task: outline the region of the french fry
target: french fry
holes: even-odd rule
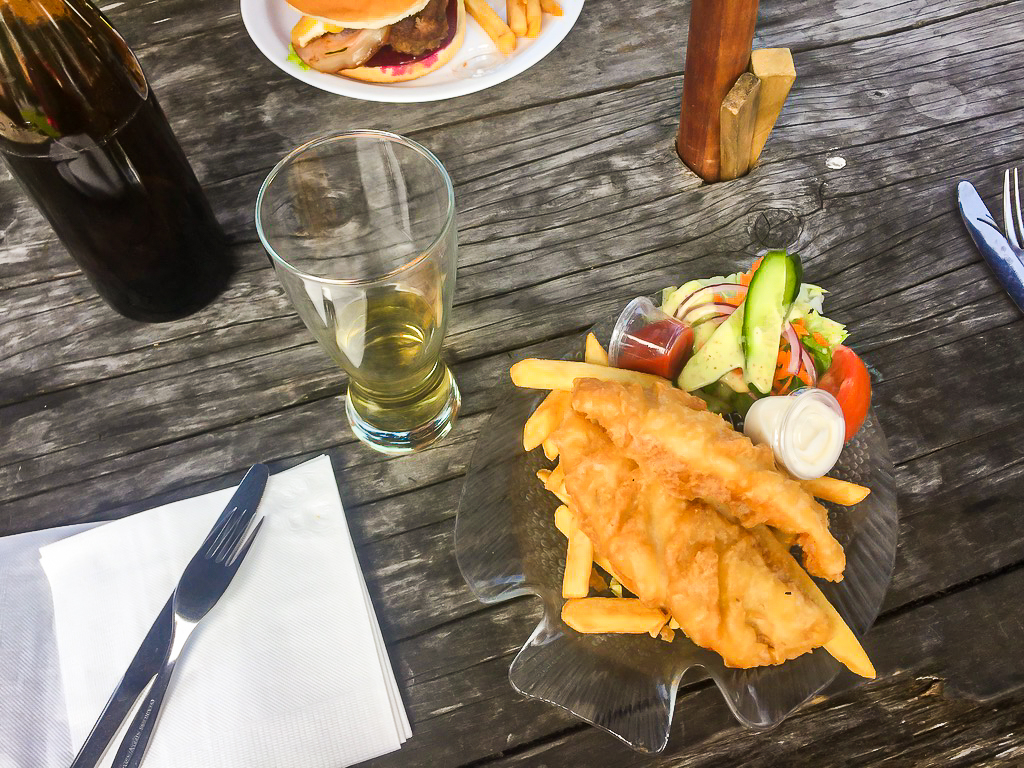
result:
[[[516,35],[513,31],[497,14],[491,7],[486,0],[465,0],[465,8],[492,40],[500,52],[507,55],[513,52],[516,46]]]
[[[568,505],[570,502],[570,498],[566,492],[564,482],[559,485],[559,486],[547,489],[551,492],[560,500],[562,504]]]
[[[563,598],[582,598],[588,596],[593,562],[593,547],[590,540],[577,525],[573,524],[569,531],[565,570],[563,579],[562,594]]]
[[[828,476],[803,481],[802,485],[808,493],[817,498],[847,506],[852,506],[864,500],[871,493],[869,488]]]
[[[672,630],[680,630],[680,625],[673,616],[669,621],[668,628]]]
[[[547,459],[552,461],[558,458],[559,453],[557,447],[554,442],[549,438],[542,442],[541,446],[545,456]]]
[[[609,359],[607,353],[598,340],[595,335],[591,332],[586,337],[584,358],[585,362],[596,365],[609,365]]]
[[[555,510],[555,524],[557,529],[567,536],[567,531],[572,527],[576,526],[575,517],[566,502]],[[603,570],[614,580],[635,594],[635,589],[631,581],[625,580],[618,574],[607,559],[596,552],[593,552],[593,562]]]
[[[673,628],[669,626],[664,626],[661,630],[659,634],[659,638],[664,641],[669,643],[673,642],[674,638],[675,632]]]
[[[605,381],[613,381],[625,383],[636,383],[642,386],[653,386],[658,383],[667,384],[667,380],[651,374],[582,362],[537,359],[533,358],[516,362],[509,371],[513,382],[516,386],[526,388],[571,391],[573,383],[577,378],[592,378]]]
[[[659,629],[665,624],[666,616],[661,610],[644,605],[638,598],[585,597],[567,600],[562,610],[562,620],[570,627],[580,633],[618,633],[641,634],[650,632],[656,625]]]
[[[570,396],[568,392],[555,390],[551,392],[539,405],[525,423],[523,433],[523,448],[528,452],[541,445],[560,424],[566,412],[570,407]]]
[[[540,0],[526,0],[527,38],[534,38],[538,37],[541,29],[542,13]]]
[[[540,0],[541,7],[544,12],[556,17],[563,15],[563,10],[557,1],[558,0]]]
[[[572,514],[566,505],[561,505],[555,510],[554,519],[556,529],[568,538],[569,532],[575,525]]]
[[[526,9],[524,0],[506,0],[506,8],[508,21],[508,25],[516,37],[526,37],[527,29]]]
[[[667,628],[667,623],[669,619],[669,615],[663,612],[663,617],[659,624],[653,625],[649,632],[650,636],[653,638],[659,637],[662,631]]]
[[[560,464],[553,468],[544,484],[546,489],[553,492],[564,487],[564,482],[565,478],[564,471]]]
[[[765,525],[759,525],[748,530],[758,538],[764,548],[776,555],[784,565],[789,574],[807,593],[832,621],[834,630],[833,636],[824,644],[824,648],[835,658],[857,675],[871,679],[877,675],[869,658],[853,632],[810,577]]]
[[[547,469],[542,468],[536,471],[536,476],[545,487],[552,471]]]

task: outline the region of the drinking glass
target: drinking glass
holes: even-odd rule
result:
[[[461,403],[458,387],[440,355],[455,288],[457,236],[452,183],[440,161],[424,147],[404,137],[380,131],[358,130],[315,139],[295,149],[275,166],[260,189],[256,209],[256,228],[282,285],[305,325],[349,378],[346,415],[357,438],[384,453],[408,453],[442,438],[451,428]]]

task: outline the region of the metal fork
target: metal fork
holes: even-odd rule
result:
[[[1013,168],[1013,197],[1010,190],[1011,169],[1007,169],[1004,174],[1003,203],[1004,231],[1009,244],[1018,257],[1024,260],[1024,216],[1022,216],[1022,210],[1018,170]]]
[[[195,628],[223,594],[256,537],[265,518],[261,519],[248,537],[243,538],[255,512],[255,505],[235,508],[221,518],[185,570],[174,592],[172,642],[163,668],[158,672],[148,693],[121,743],[112,765],[118,768],[137,768],[141,763],[156,723],[157,716],[177,661]]]

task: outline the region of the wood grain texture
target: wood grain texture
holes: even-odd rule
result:
[[[241,268],[221,300],[189,320],[147,327],[117,317],[98,300],[7,173],[0,179],[0,534],[123,514],[234,483],[251,462],[265,458],[278,470],[324,452],[332,458],[360,558],[413,723],[414,739],[376,765],[855,765],[1013,765],[1024,762],[1024,663],[1015,651],[1024,613],[1018,606],[1024,560],[1024,419],[1019,408],[1021,317],[973,249],[954,210],[953,186],[968,177],[995,208],[1002,167],[1023,164],[1024,85],[1019,74],[1024,44],[1006,21],[1024,12],[1021,0],[909,0],[894,4],[839,0],[765,4],[754,45],[792,47],[801,73],[757,169],[728,185],[706,185],[684,171],[674,153],[687,8],[641,0],[629,8],[606,0],[589,0],[576,28],[549,58],[500,87],[449,102],[399,106],[356,102],[309,89],[262,58],[243,32],[235,4],[226,0],[126,0],[106,12],[136,49],[232,240]],[[454,514],[476,438],[500,396],[492,389],[514,359],[549,354],[638,294],[737,267],[763,247],[798,247],[809,279],[829,288],[828,313],[851,327],[851,341],[875,372],[875,404],[897,467],[902,529],[896,571],[879,623],[864,641],[882,675],[879,681],[832,692],[766,735],[741,730],[707,682],[687,683],[668,752],[660,758],[639,757],[558,709],[520,697],[508,686],[507,667],[541,614],[536,599],[481,606],[462,582],[452,550]],[[346,432],[342,376],[320,352],[292,312],[255,237],[252,218],[256,189],[278,157],[311,135],[361,125],[409,133],[441,156],[455,182],[460,229],[459,282],[446,352],[464,394],[464,412],[448,440],[418,456],[390,458],[369,453]]]

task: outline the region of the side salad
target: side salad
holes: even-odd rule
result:
[[[836,397],[843,412],[848,442],[860,428],[870,407],[871,391],[870,376],[861,358],[843,343],[849,335],[843,325],[826,317],[823,312],[824,288],[802,281],[802,267],[797,254],[775,249],[756,260],[747,272],[688,281],[680,286],[663,290],[661,311],[679,320],[690,330],[670,352],[676,372],[683,363],[676,380],[679,387],[702,397],[715,412],[745,414],[755,399],[769,395],[784,395],[804,387],[821,387]]]

